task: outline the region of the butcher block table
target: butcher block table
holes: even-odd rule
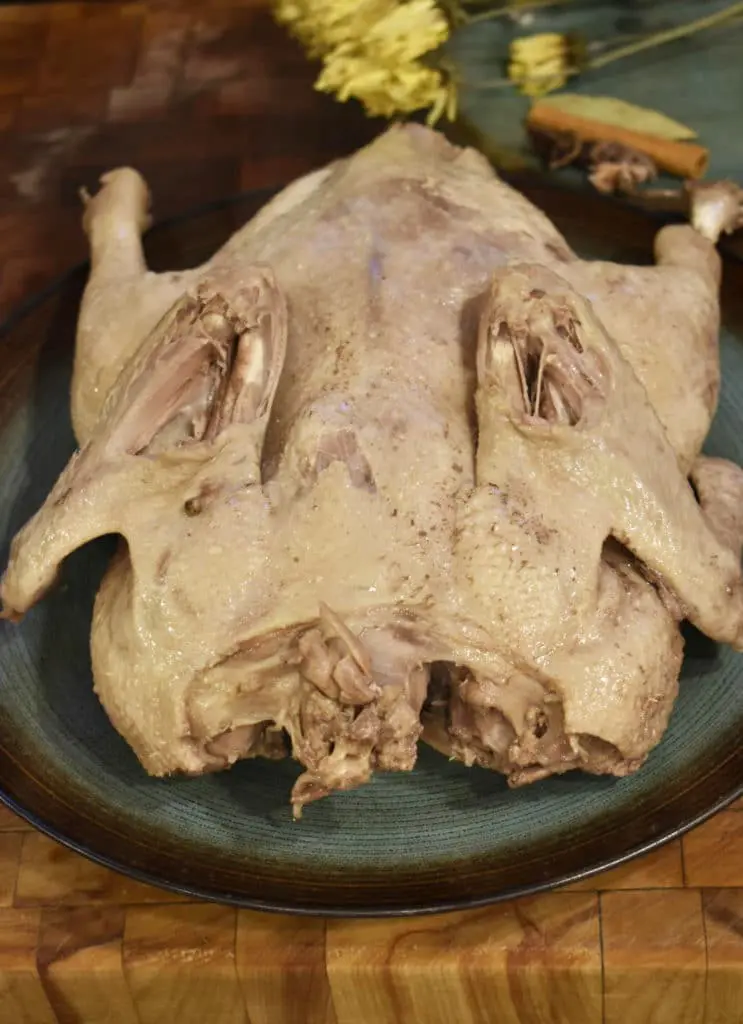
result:
[[[477,910],[399,920],[327,920],[265,914],[191,901],[135,882],[90,862],[31,829],[7,811],[0,816],[0,1019],[3,1024],[278,1024],[684,1024],[736,1024],[743,1021],[743,803],[721,813],[685,837],[629,864],[564,890]]]
[[[684,837],[633,863],[564,890],[474,911],[404,920],[344,921],[273,916],[189,901],[116,875],[56,844],[4,809],[0,809],[0,1024],[378,1024],[735,1024],[743,1021],[743,804],[737,804]],[[0,5],[0,313],[5,314],[85,254],[77,190],[114,164],[137,165],[152,185],[158,218],[252,187],[278,184],[364,143],[380,126],[312,91],[312,70],[256,0],[176,2]]]

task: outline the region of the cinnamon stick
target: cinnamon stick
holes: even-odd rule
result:
[[[580,140],[617,142],[643,153],[650,157],[658,167],[680,178],[695,179],[702,177],[708,168],[709,152],[703,145],[660,138],[617,126],[583,118],[561,110],[551,104],[538,102],[532,106],[527,119],[527,127],[546,132],[573,132]]]

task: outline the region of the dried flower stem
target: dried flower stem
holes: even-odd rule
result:
[[[599,69],[615,61],[641,52],[697,33],[720,25],[727,21],[743,15],[743,2],[736,2],[713,14],[640,39],[637,41],[590,59],[583,66],[566,69],[566,74],[571,77],[588,70]],[[496,89],[512,86],[513,82],[508,77],[480,82],[472,82],[473,87],[480,89]],[[565,2],[565,0],[545,0],[545,6],[555,2]],[[500,11],[489,14],[499,15],[504,12]],[[474,17],[484,20],[481,14]]]
[[[485,11],[470,15],[464,12],[463,24],[470,25],[517,14],[528,13],[540,9],[561,6],[575,0],[530,0],[530,2],[516,5],[508,4],[495,10]]]
[[[715,26],[743,14],[743,2],[737,2],[713,14],[659,33],[657,33],[637,42],[618,48],[591,60],[586,67],[592,69],[597,69],[619,59],[636,54],[650,48],[680,39]]]

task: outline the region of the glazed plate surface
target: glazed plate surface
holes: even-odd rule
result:
[[[0,622],[0,798],[46,832],[92,858],[141,879],[202,897],[265,909],[342,915],[407,914],[480,904],[566,882],[620,862],[679,834],[743,793],[743,657],[689,633],[680,695],[666,736],[639,774],[621,780],[570,774],[511,792],[499,775],[455,764],[424,746],[413,774],[379,776],[367,787],[310,805],[299,824],[292,821],[288,797],[299,768],[292,762],[242,762],[228,772],[195,779],[151,780],[109,723],[92,690],[88,642],[93,596],[114,542],[106,538],[76,554],[67,563],[60,586],[18,626]],[[9,539],[41,504],[74,447],[68,404],[76,311],[87,268],[81,266],[27,305],[4,326],[0,338],[0,568],[6,564]],[[573,196],[532,181],[519,184],[546,211],[581,255],[650,263],[655,222],[597,197]],[[196,265],[214,252],[268,197],[257,192],[221,203],[152,230],[147,245],[154,270]],[[706,451],[743,462],[743,265],[731,258],[725,271],[722,398]]]

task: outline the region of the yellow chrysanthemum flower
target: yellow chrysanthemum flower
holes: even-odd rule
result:
[[[382,66],[372,58],[339,56],[325,62],[325,67],[316,84],[318,90],[337,94],[339,99],[344,100],[354,97],[361,101],[371,116],[391,117],[398,113],[408,113],[429,107],[428,123],[433,124],[445,113],[451,120],[456,114],[456,91],[452,83],[445,82],[440,72],[416,62],[394,66]]]
[[[357,97],[371,116],[388,116],[429,108],[429,123],[434,123],[444,112],[452,119],[456,108],[456,88],[439,70],[424,63],[421,58],[443,44],[449,36],[449,24],[434,0],[277,0],[276,16],[303,44],[311,55],[322,58],[324,66],[315,86],[318,90],[336,94],[342,100]]]
[[[396,7],[396,0],[276,0],[274,7],[276,20],[287,26],[292,33],[305,47],[311,56],[320,57],[342,44],[361,39],[377,21]]]
[[[382,59],[406,62],[412,61],[437,48],[447,40],[449,33],[448,22],[433,0],[408,0],[395,6],[370,26],[361,38],[362,45],[371,52],[377,52]]]
[[[570,71],[570,47],[565,36],[554,33],[543,33],[515,40],[511,44],[509,52],[510,60],[508,71],[508,78],[515,83],[522,94],[532,97],[539,97],[560,88],[566,84]]]

